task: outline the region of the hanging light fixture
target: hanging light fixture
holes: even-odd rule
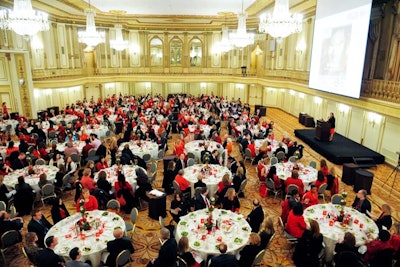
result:
[[[231,50],[232,48],[232,44],[230,40],[229,39],[229,30],[228,26],[224,25],[223,27],[222,25],[222,36],[221,40],[217,45],[220,52],[227,52]]]
[[[289,14],[289,0],[276,0],[274,8],[272,14],[264,15],[260,16],[259,31],[267,33],[273,37],[277,39],[277,42],[281,42],[283,38],[285,38],[291,34],[301,32],[302,30],[302,22],[303,16],[300,14]]]
[[[0,10],[0,29],[8,29],[12,30],[16,33],[23,36],[28,39],[32,36],[37,34],[40,31],[45,31],[49,30],[49,24],[48,17],[47,13],[39,11],[33,10],[32,5],[30,0],[15,0],[14,3],[13,10],[5,9]]]
[[[110,40],[110,47],[118,51],[121,51],[128,48],[129,44],[129,42],[128,41],[123,39],[122,32],[122,25],[120,24],[116,24],[114,28],[115,28],[115,31],[116,37],[114,40]]]
[[[254,34],[250,33],[247,33],[246,25],[246,21],[247,15],[244,11],[243,8],[243,0],[242,1],[242,12],[238,14],[238,26],[237,31],[230,34],[229,37],[230,40],[233,45],[240,48],[244,48],[250,44],[254,43]]]
[[[89,51],[93,49],[99,44],[104,42],[105,40],[105,36],[104,32],[98,32],[96,29],[94,17],[95,17],[95,12],[90,6],[90,0],[89,2],[89,8],[85,10],[86,20],[86,27],[85,31],[79,31],[78,34],[78,41],[87,45],[86,49],[85,50]]]

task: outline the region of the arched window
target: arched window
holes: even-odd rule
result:
[[[200,67],[202,64],[202,43],[199,39],[195,38],[190,42],[190,49],[189,53],[190,59],[190,66],[193,67]]]
[[[178,38],[173,38],[170,42],[170,65],[173,66],[181,66],[182,62],[182,41]]]
[[[151,62],[151,66],[162,66],[163,62],[163,44],[162,42],[158,37],[154,38],[150,41],[150,52]]]

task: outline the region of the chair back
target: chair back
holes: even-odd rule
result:
[[[318,190],[318,195],[323,195],[327,187],[327,183],[322,183],[324,184],[321,184]]]
[[[340,194],[334,194],[331,198],[331,203],[337,205],[341,205],[341,200],[342,202],[343,196]]]
[[[44,159],[40,158],[36,160],[35,165],[45,165],[46,163]]]
[[[68,173],[64,175],[62,179],[62,186],[63,190],[68,188],[69,190],[71,187],[70,180],[72,177],[72,175]]]
[[[271,166],[277,164],[279,161],[277,157],[271,157],[270,162]]]
[[[4,210],[5,212],[6,208],[6,203],[4,201],[0,201],[0,211],[3,211]]]
[[[18,231],[14,230],[10,230],[6,232],[1,236],[1,248],[4,249],[5,249],[21,242],[21,239],[20,234]]]
[[[277,158],[279,162],[283,161],[285,158],[286,157],[284,152],[283,151],[279,151],[276,155]]]
[[[176,266],[179,267],[186,267],[188,266],[185,260],[178,256],[177,257]]]
[[[165,228],[165,225],[164,220],[162,216],[159,216],[159,223],[161,227],[161,228]]]
[[[92,157],[96,156],[96,150],[93,148],[89,150],[88,153],[88,157]]]
[[[241,184],[237,193],[238,194],[242,192],[244,192],[244,190],[247,184],[247,179],[244,179],[241,183]]]
[[[158,159],[160,160],[164,158],[165,153],[164,149],[160,149],[162,150],[159,150],[158,155]]]
[[[54,185],[50,184],[45,184],[42,188],[42,196],[44,197],[48,197],[55,194],[54,191]]]
[[[272,191],[276,191],[274,181],[272,179],[268,178],[267,180],[266,178],[266,182],[265,180],[268,189]]]
[[[190,152],[187,153],[187,158],[190,159],[190,158],[195,159],[195,157],[194,153]]]
[[[288,195],[291,194],[294,189],[299,190],[299,187],[296,185],[292,184],[288,186],[287,193]]]
[[[106,208],[109,209],[115,210],[120,209],[120,204],[116,199],[112,199],[108,201],[106,205]]]
[[[317,165],[318,164],[314,161],[310,161],[309,166],[315,169]]]
[[[155,172],[157,169],[157,165],[154,161],[150,163],[150,168],[149,168],[151,173]]]
[[[132,208],[130,215],[130,219],[133,225],[134,224],[135,226],[137,218],[138,214],[138,210],[135,206],[134,208]]]
[[[179,189],[179,184],[175,181],[172,182],[173,186],[174,189],[176,194],[177,193],[180,194],[181,192],[180,187]]]
[[[299,159],[298,158],[297,156],[292,156],[290,157],[289,157],[288,161],[292,163],[297,163],[295,162]]]
[[[131,262],[131,257],[130,259],[131,254],[129,250],[126,249],[119,253],[116,259],[116,265],[117,267],[124,266],[130,262]]]
[[[275,231],[272,236],[270,238],[266,246],[265,250],[267,250],[270,246],[272,242],[276,235]],[[280,220],[283,220],[281,218],[280,216]]]
[[[151,159],[151,155],[147,153],[145,155],[144,153],[142,157],[143,159],[147,164]]]
[[[251,267],[260,265],[263,258],[265,254],[265,249],[262,250],[256,255],[252,264]]]
[[[189,158],[187,162],[187,166],[190,167],[188,166],[192,166],[196,163],[195,162],[193,158]]]
[[[78,163],[79,165],[80,161],[80,156],[78,154],[74,153],[73,152],[70,156],[73,162]]]
[[[15,218],[17,214],[15,206],[12,204],[9,209],[10,213],[10,219],[11,219]]]

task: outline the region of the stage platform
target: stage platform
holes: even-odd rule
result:
[[[382,164],[385,160],[384,156],[347,138],[339,134],[335,133],[334,137],[332,142],[320,141],[315,138],[315,129],[296,129],[294,132],[296,137],[300,138],[314,150],[325,157],[330,161],[336,164],[340,165],[344,163],[353,163],[353,157],[362,158],[373,158],[376,164]]]

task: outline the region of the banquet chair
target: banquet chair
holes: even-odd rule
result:
[[[290,186],[289,184],[286,194],[285,199],[291,198],[290,197],[292,192],[295,188],[298,192],[299,188],[297,185],[291,184]]]
[[[80,155],[76,154],[77,153],[72,153],[70,156],[73,162],[76,163],[78,169],[79,168],[81,167],[81,159]]]
[[[113,212],[119,214],[120,212],[120,204],[117,199],[112,199],[107,202],[106,207],[107,211]]]
[[[195,162],[193,158],[189,158],[187,162],[187,167],[192,166],[196,163]]]
[[[1,236],[1,246],[0,250],[3,258],[3,262],[6,267],[6,263],[5,252],[9,249],[13,247],[15,246],[13,245],[19,244],[22,240],[21,241],[21,236],[19,232],[15,230],[11,230],[6,232]]]
[[[247,179],[244,179],[241,183],[238,191],[237,193],[238,197],[240,193],[244,193],[244,190],[247,184]]]
[[[292,156],[290,157],[289,157],[288,161],[292,163],[297,163],[295,162],[299,159],[298,158],[297,156]]]
[[[157,170],[157,166],[156,162],[152,161],[151,163],[150,161],[149,167],[150,173],[152,173],[156,171]]]
[[[178,256],[177,257],[176,266],[179,267],[188,267],[188,266],[185,260]]]
[[[276,155],[276,157],[278,160],[278,162],[282,162],[285,158],[286,156],[284,152],[283,151],[279,151]]]
[[[160,149],[162,150],[159,150],[158,155],[158,160],[163,160],[165,153],[164,149]]]
[[[10,219],[12,219],[16,217],[17,215],[16,209],[14,205],[12,204],[9,209],[10,217]]]
[[[52,131],[48,132],[48,137],[50,145],[51,144],[53,144],[54,140],[56,145],[58,143],[57,139],[57,135],[55,131]]]
[[[4,201],[0,201],[0,211],[6,210],[6,203]]]
[[[276,199],[277,195],[282,193],[282,188],[277,189],[275,188],[275,184],[273,180],[269,178],[269,179],[266,180],[266,185],[269,191],[274,194],[274,199]]]
[[[36,160],[35,165],[46,165],[46,163],[44,159],[40,158]]]
[[[189,159],[190,158],[195,159],[195,157],[194,153],[190,152],[187,153],[187,158]]]
[[[148,175],[148,177],[150,184],[153,184],[155,182],[157,174],[157,171],[155,171],[151,173]]]
[[[185,193],[181,191],[180,187],[179,189],[179,184],[175,181],[172,182],[175,193],[179,194],[183,194],[184,199],[186,200],[190,200],[191,196],[189,195],[191,194],[189,190],[189,192],[185,192]]]
[[[294,245],[292,244],[296,244],[298,243],[298,239],[294,237],[287,232],[285,228],[285,226],[283,222],[281,217],[279,215],[278,220],[279,218],[279,223],[282,228],[284,235],[288,243]]]
[[[62,179],[62,184],[61,191],[62,195],[64,192],[70,191],[71,195],[72,189],[73,191],[72,186],[70,182],[71,178],[73,178],[74,177],[70,174],[68,173],[64,175]]]
[[[325,198],[325,192],[327,187],[327,183],[323,183],[323,185],[322,183],[318,190],[318,198],[322,198],[323,202],[326,203]]]
[[[150,162],[151,158],[151,155],[148,153],[144,154],[143,154],[142,158],[146,163]]]
[[[250,160],[251,164],[253,162],[254,158],[252,156],[251,152],[249,148],[246,148],[244,152],[244,161],[249,160]]]
[[[95,163],[99,161],[100,159],[101,158],[97,155],[96,154],[96,150],[93,148],[88,151],[88,155],[85,160],[85,162],[87,162],[91,160],[95,162]]]
[[[31,267],[35,267],[35,266],[31,258],[27,253],[25,247],[22,247],[21,249],[23,253],[24,257],[28,259],[30,265],[28,266]]]
[[[127,234],[129,232],[131,232],[131,238],[132,240],[133,236],[136,226],[136,222],[138,215],[138,210],[135,206],[134,208],[132,208],[130,215],[130,222],[125,222],[126,230]]]
[[[278,163],[278,158],[273,156],[272,158],[271,156],[270,162],[271,166],[274,165]]]
[[[318,164],[314,161],[310,161],[309,166],[315,169],[317,165]]]
[[[335,205],[341,205],[341,200],[342,202],[343,196],[340,194],[334,194],[331,198],[331,203]]]
[[[116,259],[116,265],[114,265],[118,267],[122,266],[125,266],[132,261],[131,258],[131,254],[129,250],[126,249],[119,253]]]
[[[54,185],[50,184],[46,184],[42,187],[41,192],[41,200],[43,205],[45,205],[45,200],[55,198],[56,196],[54,189]]]
[[[258,266],[262,265],[262,261],[266,251],[266,249],[264,249],[259,252],[258,253],[255,257],[251,266],[251,267]]]

